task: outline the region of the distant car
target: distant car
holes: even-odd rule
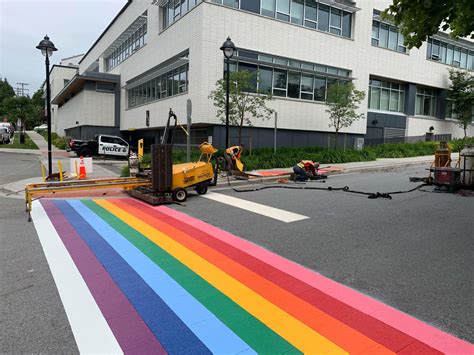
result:
[[[14,131],[15,131],[14,127],[11,123],[7,122],[1,122],[0,124],[0,128],[5,128],[9,134],[10,139],[12,139],[14,135]]]
[[[34,131],[39,133],[40,132],[46,130],[47,130],[48,126],[47,124],[42,124],[42,125],[34,127]]]
[[[10,134],[7,128],[5,127],[0,127],[0,143],[2,144],[6,144],[10,143]]]

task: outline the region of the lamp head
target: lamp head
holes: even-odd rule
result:
[[[40,50],[41,50],[41,52],[46,58],[46,56],[49,57],[52,55],[54,51],[57,51],[57,47],[56,49],[54,45],[50,40],[48,36],[46,35],[43,40],[41,40],[38,46],[35,47]]]
[[[225,57],[228,59],[232,58],[234,54],[236,48],[229,36],[227,39],[220,48],[223,52]]]

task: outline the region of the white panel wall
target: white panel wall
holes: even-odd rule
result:
[[[85,95],[85,104],[83,112],[84,114],[82,120],[80,119],[81,125],[108,126],[114,126],[115,122],[114,123],[115,118],[114,114],[115,112],[114,105],[115,99],[115,95],[111,93],[96,92],[96,91],[87,90],[83,91]]]
[[[407,136],[419,136],[423,135],[428,132],[430,127],[434,128],[433,134],[452,134],[452,138],[460,138],[464,137],[464,131],[459,125],[457,121],[449,119],[444,120],[434,119],[415,117],[408,117],[407,128]],[[474,136],[474,125],[470,125],[467,130],[467,136]]]
[[[71,80],[77,72],[77,68],[69,68],[57,66],[54,66],[50,74],[50,78],[51,98],[53,99],[64,87],[64,80]],[[58,122],[58,105],[51,105],[51,119],[52,123],[51,128],[52,128],[52,132],[56,132],[59,136],[64,136],[65,134],[63,127],[65,127]]]
[[[85,92],[81,91],[70,100],[60,107],[58,113],[58,131],[64,132],[65,129],[77,126],[75,121],[79,121],[79,125],[83,125],[84,109],[86,104],[85,97]]]

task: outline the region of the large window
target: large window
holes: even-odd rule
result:
[[[128,108],[132,108],[144,104],[180,94],[188,91],[188,63],[179,67],[162,74],[150,80],[144,82],[127,90],[128,98]]]
[[[375,46],[389,49],[403,53],[405,53],[408,51],[404,45],[404,39],[402,34],[398,31],[397,27],[387,23],[382,22],[380,18],[380,11],[374,10],[373,13],[372,38],[372,45]]]
[[[168,0],[163,2],[163,4],[159,7],[161,8],[162,28],[163,29],[167,28],[181,17],[183,16],[201,2],[201,0]],[[231,2],[238,2],[238,0],[234,0]],[[231,1],[226,0],[230,3]]]
[[[306,27],[332,33],[336,35],[351,38],[352,13],[344,10],[321,3],[317,0],[221,0],[211,0],[212,2],[259,14]]]
[[[456,105],[455,101],[449,98],[448,98],[446,102],[446,118],[457,119],[458,117],[459,116],[455,113],[455,109]],[[471,111],[471,121],[474,122],[474,106],[472,106]]]
[[[403,84],[381,80],[375,79],[371,79],[369,82],[369,109],[399,112],[404,112],[405,92],[405,88]]]
[[[421,87],[417,87],[415,107],[415,114],[418,115],[428,116],[435,117],[436,115],[436,90],[434,89]]]
[[[146,22],[139,27],[128,37],[118,44],[115,50],[109,55],[105,58],[106,64],[106,71],[109,71],[118,65],[134,53],[143,46],[146,42],[147,26]]]
[[[474,70],[474,46],[470,47],[466,46],[460,46],[456,44],[450,43],[437,39],[429,37],[427,44],[427,59],[439,62],[445,64],[470,70]]]
[[[351,80],[349,70],[311,63],[244,50],[238,50],[235,56],[231,62],[231,71],[248,71],[252,73],[254,78],[248,91],[266,94],[272,94],[273,96],[324,102],[326,98],[327,87],[333,84],[337,84]]]

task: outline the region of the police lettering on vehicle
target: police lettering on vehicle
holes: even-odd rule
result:
[[[126,149],[125,147],[121,148],[123,147],[109,147],[105,146],[104,148],[103,146],[104,151],[117,152],[121,152],[126,153]]]

